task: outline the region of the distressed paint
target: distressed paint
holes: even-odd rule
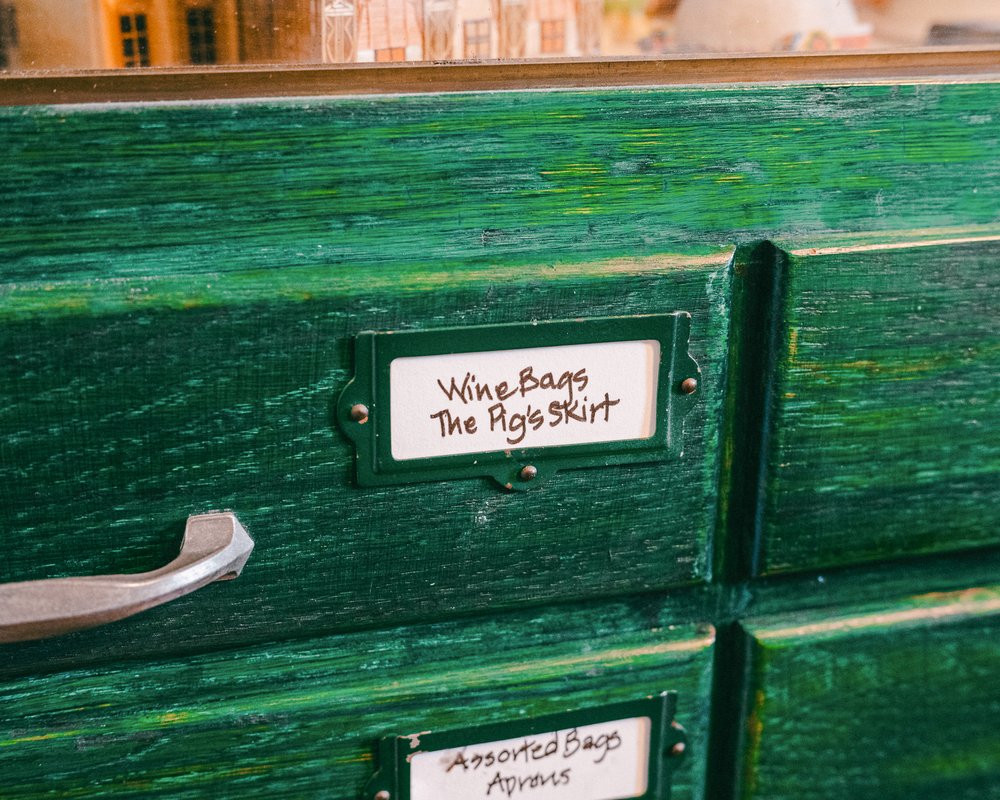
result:
[[[240,797],[259,794],[357,800],[377,766],[373,759],[378,738],[416,731],[461,728],[638,699],[669,689],[678,691],[678,712],[683,714],[690,748],[673,775],[674,798],[700,798],[706,755],[705,742],[713,630],[691,624],[669,625],[681,611],[679,605],[649,604],[644,608],[609,604],[599,620],[588,607],[513,614],[503,618],[388,629],[255,649],[231,650],[179,660],[126,664],[29,677],[0,684],[0,762],[3,768],[3,797],[26,798],[98,793],[103,796]]]
[[[255,790],[354,798],[373,771],[373,743],[384,733],[464,725],[678,689],[681,719],[697,743],[678,778],[678,796],[822,796],[846,785],[887,796],[983,797],[997,785],[992,734],[995,611],[971,595],[912,602],[947,609],[936,617],[912,610],[911,597],[983,584],[983,563],[996,552],[995,446],[967,431],[972,405],[948,416],[934,401],[935,380],[985,399],[995,397],[995,261],[1000,83],[948,82],[562,91],[1,109],[0,141],[8,158],[0,193],[0,580],[147,569],[167,560],[188,512],[230,506],[248,523],[258,550],[241,578],[108,628],[0,651],[0,757],[8,796],[82,792],[240,796]],[[681,463],[580,472],[530,495],[502,496],[483,481],[359,491],[350,485],[350,446],[333,428],[331,403],[349,375],[354,332],[681,310],[692,311],[692,353],[705,372]],[[914,666],[935,690],[932,707],[955,720],[945,760],[913,744]],[[775,267],[792,251],[783,280],[727,264],[736,244],[764,239]],[[858,364],[874,348],[880,365],[929,364],[896,382]],[[933,354],[974,337],[978,354],[949,365]],[[892,508],[857,491],[869,479],[894,496]],[[730,379],[743,375],[761,382],[745,406]],[[759,546],[768,573],[817,570],[750,581]],[[861,746],[830,740],[830,730],[855,724]],[[899,747],[883,772],[870,758],[886,740]],[[918,555],[973,546],[995,549],[928,561]],[[873,442],[905,458],[872,468]],[[858,399],[875,404],[856,438]],[[719,624],[718,646],[697,626]],[[839,706],[821,689],[846,687]],[[837,382],[815,380],[839,364]],[[968,722],[979,737],[962,750]],[[914,308],[926,296],[935,315]]]
[[[0,138],[9,161],[2,194],[7,224],[2,230],[3,283],[140,279],[195,275],[313,267],[328,274],[451,269],[460,274],[487,265],[537,266],[676,252],[707,252],[752,238],[780,237],[786,245],[816,246],[815,237],[855,233],[893,239],[899,230],[996,225],[996,198],[986,189],[1000,177],[996,147],[1000,84],[952,82],[891,85],[775,86],[489,93],[274,101],[3,108]],[[955,181],[957,172],[977,180]]]
[[[995,544],[1000,530],[1000,334],[1000,237],[952,243],[807,251],[792,256],[788,272],[785,329],[774,397],[773,440],[766,480],[763,543],[766,571],[821,568],[867,560]]]
[[[657,589],[704,578],[714,502],[716,434],[725,335],[726,261],[684,270],[547,282],[531,276],[498,284],[302,301],[279,301],[80,317],[57,315],[0,324],[0,386],[8,399],[0,410],[0,536],[4,541],[3,580],[139,571],[160,566],[173,556],[187,514],[214,508],[234,509],[257,543],[253,559],[238,581],[197,593],[130,622],[131,633],[105,628],[69,650],[69,640],[2,652],[0,666],[54,657],[71,662],[132,648],[133,635],[148,640],[151,654],[274,638],[377,625],[555,600]],[[487,478],[373,489],[354,486],[354,448],[334,423],[334,401],[352,376],[351,339],[360,330],[393,330],[655,312],[666,308],[692,311],[691,355],[706,368],[698,401],[686,418],[684,457],[652,465],[567,471],[525,496],[503,493]],[[239,608],[255,609],[234,625]]]

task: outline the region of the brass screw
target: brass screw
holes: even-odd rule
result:
[[[520,470],[519,477],[521,481],[528,481],[532,480],[537,476],[538,472],[537,468],[532,465],[526,465]]]
[[[390,800],[391,796],[388,790],[379,790],[374,796],[374,800]]]
[[[369,410],[367,406],[359,403],[352,406],[350,410],[350,415],[351,419],[359,424],[363,424],[367,422],[369,418]]]
[[[697,380],[693,378],[688,378],[680,383],[680,391],[685,394],[692,394],[697,390],[698,386]]]
[[[676,742],[670,749],[669,754],[673,757],[678,757],[684,754],[686,747],[685,742]]]

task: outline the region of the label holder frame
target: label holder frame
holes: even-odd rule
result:
[[[354,340],[354,376],[341,393],[334,410],[338,426],[355,445],[357,483],[364,487],[481,477],[492,478],[508,490],[524,490],[538,485],[560,470],[664,461],[682,454],[683,420],[698,396],[682,387],[688,381],[700,382],[700,368],[688,352],[691,320],[690,312],[678,311],[671,313],[387,332],[361,331]],[[566,345],[598,344],[656,339],[660,345],[654,432],[651,438],[539,447],[512,447],[506,450],[437,456],[397,461],[391,453],[390,364],[397,358],[504,351]],[[523,470],[530,465],[533,469],[528,479]],[[355,409],[365,409],[360,418]]]
[[[649,747],[647,790],[644,794],[627,800],[670,800],[673,772],[688,750],[686,730],[675,721],[677,694],[674,690],[636,700],[621,702],[538,717],[442,731],[427,730],[416,734],[386,736],[380,739],[377,746],[377,770],[367,784],[365,796],[368,800],[387,797],[393,800],[410,800],[410,759],[418,753],[452,749],[527,736],[534,736],[571,728],[646,716],[651,720]]]

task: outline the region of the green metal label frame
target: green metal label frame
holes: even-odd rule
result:
[[[355,444],[357,480],[362,487],[489,476],[508,489],[527,489],[562,469],[663,461],[680,454],[683,436],[682,420],[695,402],[700,369],[688,352],[691,314],[682,310],[674,313],[625,317],[613,317],[402,332],[361,332],[355,339],[355,378],[344,388],[336,407],[337,422]],[[398,461],[391,456],[390,365],[396,358],[503,351],[571,345],[637,341],[654,339],[661,345],[657,381],[655,432],[651,438],[557,446],[512,448],[500,451],[438,456]]]
[[[399,735],[382,738],[378,744],[378,770],[367,784],[365,797],[369,799],[411,800],[411,761],[416,755],[562,731],[601,723],[645,717],[651,721],[649,745],[647,791],[633,800],[670,800],[673,772],[687,751],[686,731],[674,720],[678,693],[671,691],[638,700],[607,705],[529,719],[444,731],[423,731],[417,734]]]

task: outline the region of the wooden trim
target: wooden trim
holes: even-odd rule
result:
[[[756,55],[718,57],[679,56],[666,59],[616,58],[583,60],[509,61],[498,63],[434,63],[308,66],[257,66],[61,72],[50,74],[19,74],[0,77],[0,106],[66,103],[215,100],[266,97],[318,96],[672,85],[819,82],[831,83],[924,80],[947,81],[959,79],[1000,80],[1000,49],[958,47],[886,52]]]

